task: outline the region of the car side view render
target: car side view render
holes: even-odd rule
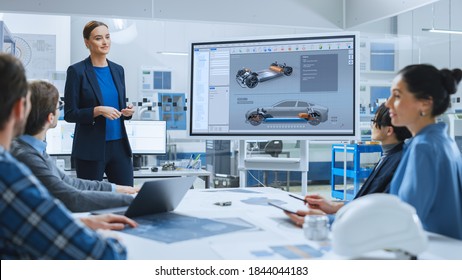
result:
[[[258,85],[258,83],[267,81],[284,75],[289,76],[293,73],[293,68],[285,64],[279,64],[276,62],[270,65],[268,69],[265,69],[257,72],[253,72],[248,68],[239,69],[236,75],[236,80],[241,87],[254,88]]]
[[[248,111],[245,116],[246,117],[246,121],[255,126],[259,125],[263,122],[269,119],[276,121],[279,119],[304,119],[311,125],[315,126],[328,120],[328,108],[304,101],[296,100],[283,100],[269,107],[254,108]]]

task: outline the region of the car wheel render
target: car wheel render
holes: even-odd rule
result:
[[[286,66],[283,71],[284,75],[286,76],[290,76],[292,73],[293,72],[293,68],[288,66]]]
[[[252,125],[257,126],[261,124],[265,119],[265,117],[261,114],[256,113],[252,113],[248,118],[249,123]]]
[[[315,111],[311,116],[312,116],[308,122],[310,124],[314,126],[316,126],[320,124],[320,120],[321,116],[319,112]]]
[[[254,88],[258,85],[259,81],[257,75],[253,73],[252,74],[246,77],[245,79],[245,83],[248,88]]]

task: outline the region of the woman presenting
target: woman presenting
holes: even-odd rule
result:
[[[123,121],[131,118],[134,112],[132,105],[125,106],[126,94],[125,90],[124,71],[123,67],[107,59],[111,44],[110,33],[106,24],[96,21],[90,21],[85,26],[83,30],[84,43],[90,52],[90,56],[84,60],[70,66],[67,71],[67,77],[65,87],[65,113],[64,117],[67,122],[76,123],[72,151],[72,156],[75,161],[76,170],[78,178],[93,180],[102,180],[105,172],[109,181],[119,185],[133,186],[133,176],[132,153]]]

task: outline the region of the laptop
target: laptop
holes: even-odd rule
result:
[[[158,179],[150,181],[146,181],[142,186],[140,190],[128,207],[121,207],[111,208],[93,211],[91,213],[96,215],[101,214],[106,214],[111,213],[124,215],[130,218],[138,217],[148,215],[173,211],[179,204],[187,192],[192,186],[197,177],[193,176],[186,177],[174,177]]]

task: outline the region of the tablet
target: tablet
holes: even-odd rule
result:
[[[286,211],[290,213],[295,214],[297,215],[297,211],[302,209],[299,209],[294,206],[287,204],[280,204],[270,201],[268,201],[268,204],[272,206],[276,207],[282,210]]]

